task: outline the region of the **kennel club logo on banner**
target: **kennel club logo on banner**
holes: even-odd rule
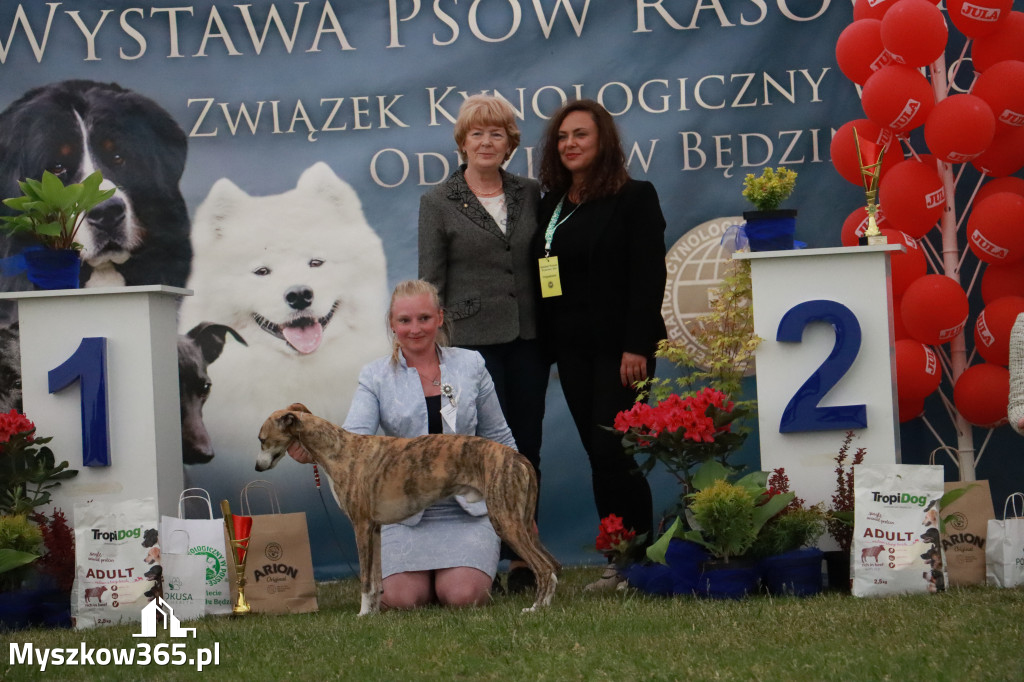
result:
[[[401,0],[238,3],[219,0],[135,7],[104,0],[0,3],[0,194],[15,196],[18,179],[53,170],[69,181],[94,167],[119,188],[118,211],[86,227],[82,285],[165,284],[194,290],[179,307],[179,373],[181,380],[186,487],[204,487],[214,499],[233,499],[250,479],[253,437],[266,415],[294,401],[335,423],[343,423],[361,366],[388,351],[382,323],[390,283],[417,276],[415,238],[420,195],[461,163],[451,135],[459,107],[468,95],[485,91],[511,102],[524,140],[506,166],[510,172],[536,178],[543,130],[550,116],[567,98],[596,98],[614,115],[623,135],[631,175],[655,183],[666,219],[671,275],[665,311],[671,333],[685,336],[685,320],[707,309],[705,289],[717,276],[724,216],[743,210],[742,176],[766,165],[814,171],[800,188],[801,239],[813,247],[835,243],[828,227],[837,202],[858,206],[862,196],[827,166],[830,134],[859,108],[857,89],[835,68],[835,40],[852,19],[851,3],[833,0],[721,2],[549,0]],[[573,429],[549,428],[542,513],[566,540],[557,551],[565,561],[585,561],[592,521],[576,513],[579,483],[565,453],[581,450]],[[310,535],[330,535],[331,519],[305,491],[308,478],[298,467],[274,473],[281,500],[308,514]],[[345,575],[355,547],[316,542],[312,557],[318,579]],[[0,344],[17,347],[17,312],[0,307]],[[17,384],[0,385],[0,407],[17,401]],[[0,277],[0,290],[28,289],[27,280]],[[24,246],[0,237],[0,259]],[[569,424],[563,405],[550,405],[550,419]]]

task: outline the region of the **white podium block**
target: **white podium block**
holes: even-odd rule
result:
[[[784,467],[793,491],[812,505],[823,500],[829,507],[835,487],[835,458],[848,430],[855,433],[849,457],[859,448],[866,448],[865,462],[900,462],[900,449],[892,316],[889,253],[904,250],[900,245],[873,246],[742,253],[734,257],[751,260],[755,333],[764,340],[756,351],[757,405],[762,471]]]
[[[57,461],[67,460],[80,473],[53,491],[53,505],[62,508],[71,523],[74,504],[91,500],[118,501],[130,498],[155,497],[161,514],[177,515],[177,500],[183,486],[177,352],[176,297],[192,294],[190,290],[158,285],[147,286],[2,293],[0,298],[18,301],[24,414],[36,424],[38,435],[54,437],[49,445]],[[82,387],[94,386],[98,375],[105,379],[107,422],[94,424],[95,430],[106,429],[109,446],[109,466],[83,465],[83,420],[89,421],[90,415],[83,415]],[[51,376],[74,376],[76,367],[85,363],[93,375],[50,393]],[[105,344],[105,368],[96,354]],[[83,339],[104,339],[85,343]]]

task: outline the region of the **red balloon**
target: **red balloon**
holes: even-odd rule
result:
[[[891,129],[880,127],[869,119],[863,118],[847,122],[838,129],[832,139],[830,146],[830,152],[833,165],[842,177],[852,183],[862,187],[863,183],[854,138],[854,128],[859,137],[881,145],[886,148],[881,170],[881,174],[883,178],[894,165],[903,159],[902,148],[897,144],[893,144],[894,135]]]
[[[927,0],[898,0],[881,20],[881,40],[887,51],[892,54],[895,62],[914,67],[928,66],[943,54],[949,33],[942,12],[932,3]]]
[[[954,403],[960,415],[972,424],[985,427],[994,427],[1006,422],[1009,392],[1009,372],[1006,368],[987,363],[968,367],[958,379],[954,387]]]
[[[995,64],[1004,60],[1019,60],[1024,61],[1024,12],[1010,11],[993,33],[975,39],[971,51],[971,55],[974,71],[983,72]]]
[[[977,157],[989,147],[995,134],[996,122],[992,109],[986,101],[980,97],[969,94],[954,94],[937,103],[927,118],[924,128],[925,139],[929,149],[938,158],[953,163],[964,163]]]
[[[901,306],[902,298],[893,296],[893,331],[895,340],[910,339],[910,335],[903,322]]]
[[[922,415],[924,408],[924,399],[918,400],[909,400],[905,401],[901,400],[898,401],[898,418],[900,423],[904,423]]]
[[[985,306],[976,319],[974,334],[975,347],[983,359],[990,363],[1007,366],[1009,362],[1009,342],[1010,332],[1018,316],[1024,312],[1024,296],[1004,296]]]
[[[946,196],[942,180],[933,163],[911,159],[898,163],[881,181],[879,192],[879,203],[884,209],[888,220],[892,223],[891,227],[898,229],[917,239],[923,237],[936,223],[942,216],[946,203]]]
[[[996,119],[998,126],[1006,126],[1017,127],[1024,126],[1024,61],[1004,60],[993,65],[978,76],[971,90],[971,94],[976,95],[988,103]]]
[[[893,61],[892,57],[883,46],[880,33],[881,21],[874,19],[863,19],[849,24],[841,33],[836,42],[836,58],[840,69],[845,76],[856,84],[863,85],[873,73]]]
[[[1024,196],[1024,179],[1016,177],[1003,177],[1001,178],[995,178],[985,182],[976,194],[973,201],[976,204],[982,201],[986,197],[999,192],[1011,192]]]
[[[934,105],[934,95],[930,84],[926,77],[914,68],[902,65],[889,65],[883,67],[871,76],[864,85],[862,93],[862,105],[868,118],[880,126],[891,128],[898,133],[911,130],[923,124]]]
[[[930,274],[919,278],[910,284],[902,298],[901,309],[904,324],[911,337],[922,343],[930,345],[940,345],[949,341],[961,333],[966,325],[969,309],[968,299],[960,285],[952,279],[944,275]]]
[[[1015,173],[1024,167],[1024,127],[1006,127],[998,131],[988,149],[970,162],[975,169],[987,175],[994,177],[1002,177]]]
[[[892,229],[881,229],[882,234],[886,236],[888,244],[896,244],[903,245],[907,251],[903,253],[896,252],[891,254],[890,259],[892,295],[896,297],[901,296],[913,282],[927,273],[927,261],[923,250],[915,239],[898,230]]]
[[[991,263],[986,266],[981,280],[981,292],[984,303],[988,304],[1005,296],[1024,296],[1024,260],[1011,263]]]
[[[1002,192],[986,197],[983,201],[975,203],[967,224],[967,237],[971,250],[980,260],[991,263],[1013,263],[1024,258],[1024,197],[1010,192]]]
[[[1006,18],[1012,8],[1013,0],[947,0],[947,7],[950,20],[959,31],[970,38],[977,38],[989,35],[997,30]]]
[[[855,0],[853,11],[853,18],[855,22],[866,18],[881,20],[890,8],[895,5],[897,0]]]
[[[868,216],[866,207],[859,207],[849,214],[844,223],[841,232],[841,242],[843,246],[855,246],[859,245],[859,239],[866,232],[868,225]],[[876,225],[881,229],[888,226],[884,213],[879,206],[876,215]]]
[[[900,403],[907,401],[922,400],[939,388],[942,376],[941,365],[937,355],[930,347],[911,339],[895,341],[895,362],[897,374],[897,392]]]

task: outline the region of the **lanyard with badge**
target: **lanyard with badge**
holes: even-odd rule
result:
[[[542,298],[554,297],[562,295],[557,256],[551,256],[551,245],[555,231],[561,224],[568,220],[579,207],[579,203],[564,218],[560,218],[566,194],[559,201],[550,219],[545,232],[545,256],[539,259],[539,269]]]

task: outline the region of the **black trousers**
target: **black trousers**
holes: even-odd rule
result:
[[[530,461],[537,475],[538,485],[538,505],[541,476],[540,467],[540,455],[546,392],[550,373],[550,365],[545,358],[539,340],[517,339],[503,344],[464,347],[480,352],[495,385],[495,390],[504,415],[520,452]],[[500,550],[502,559],[517,560],[522,559],[503,542]]]
[[[545,410],[545,398],[551,366],[545,359],[539,341],[517,339],[511,342],[500,344],[464,347],[481,353],[495,386],[495,390],[505,418],[516,442],[517,448],[533,465],[540,481],[540,454],[542,438],[542,428]]]
[[[612,514],[622,517],[624,526],[635,530],[637,534],[647,533],[647,543],[652,542],[653,518],[651,489],[646,479],[637,469],[634,458],[625,454],[621,442],[621,435],[600,427],[611,427],[618,412],[629,409],[635,402],[637,392],[631,387],[622,387],[620,377],[621,354],[589,350],[579,344],[571,348],[559,349],[557,356],[557,367],[565,398],[590,461],[594,496],[600,519]],[[655,361],[652,356],[648,361],[648,375],[653,376]]]

